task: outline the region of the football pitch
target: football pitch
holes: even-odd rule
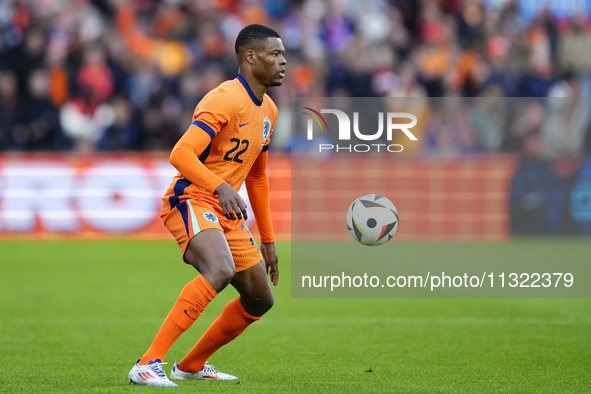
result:
[[[0,393],[64,392],[147,393],[152,392],[303,393],[580,393],[591,392],[591,299],[291,299],[290,294],[290,246],[288,242],[278,243],[281,271],[275,306],[262,320],[249,327],[246,332],[214,355],[210,361],[218,370],[240,376],[240,381],[181,381],[178,388],[160,388],[128,386],[127,375],[133,364],[145,351],[183,286],[195,276],[195,271],[181,262],[179,249],[173,241],[2,241],[0,246],[0,362],[3,368]],[[164,370],[169,373],[174,361],[182,358],[230,299],[236,297],[235,289],[229,287],[215,299],[202,316],[177,342],[168,354]],[[412,251],[422,244],[399,243],[398,258],[412,260]],[[462,243],[443,244],[436,258],[462,251]],[[509,244],[527,249],[549,241],[515,240]],[[561,251],[569,250],[569,243],[589,243],[589,240],[552,240]],[[500,249],[510,243],[499,243]]]

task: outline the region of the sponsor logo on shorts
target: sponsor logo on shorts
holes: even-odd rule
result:
[[[218,223],[218,219],[216,215],[210,212],[207,212],[203,213],[204,218],[208,221],[212,222],[213,223]]]

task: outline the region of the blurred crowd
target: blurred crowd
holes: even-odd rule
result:
[[[533,14],[524,13],[523,1],[511,0],[108,0],[4,0],[0,2],[0,151],[74,150],[79,151],[170,150],[189,125],[195,105],[210,90],[238,73],[233,43],[240,29],[251,22],[270,26],[280,34],[287,51],[288,70],[283,86],[268,91],[280,109],[271,149],[277,151],[290,150],[290,97],[330,96],[383,97],[461,98],[486,97],[537,97],[523,108],[523,127],[490,127],[479,114],[491,115],[490,108],[469,105],[467,116],[446,120],[445,109],[434,107],[419,150],[466,152],[519,151],[549,157],[590,153],[589,102],[581,98],[591,96],[591,32],[587,9],[561,16],[552,11],[553,0]],[[560,125],[550,140],[536,124],[547,124],[549,117],[577,110],[577,136],[567,150],[543,146],[562,139]],[[550,97],[561,97],[554,106]]]

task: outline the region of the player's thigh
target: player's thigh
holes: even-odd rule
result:
[[[226,282],[230,280],[235,271],[232,255],[224,234],[214,207],[204,202],[186,200],[175,206],[164,218],[164,224],[175,238],[181,250],[185,262],[193,266],[216,288],[209,278],[215,270],[222,277],[231,276]]]
[[[192,237],[184,254],[184,260],[189,264],[193,266],[216,288],[210,279],[210,276],[219,276],[221,281],[225,283],[224,288],[227,283],[234,275],[235,269],[230,249],[222,231],[214,228],[210,228],[202,231]]]

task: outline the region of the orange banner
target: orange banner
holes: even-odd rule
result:
[[[393,201],[400,213],[400,226],[395,239],[402,240],[500,240],[510,237],[509,198],[509,181],[517,166],[516,157],[509,155],[463,156],[452,160],[437,160],[433,158],[400,158],[394,161],[363,157],[353,160],[334,158],[321,162],[293,157],[293,167],[289,154],[271,154],[268,172],[271,185],[271,208],[275,232],[278,239],[348,239],[345,223],[346,210],[352,201],[363,194],[374,193],[383,194]],[[172,239],[159,218],[161,199],[176,171],[169,163],[167,154],[138,153],[102,154],[5,154],[0,157],[0,239],[29,238],[83,238]],[[256,222],[250,218],[248,225],[257,238]],[[244,187],[241,194],[249,206]]]
[[[459,241],[502,240],[510,237],[509,196],[510,180],[518,163],[514,155],[471,155],[442,160],[432,156],[388,158],[357,155],[353,156],[338,156],[322,162],[294,156],[292,163],[292,239],[350,239],[345,222],[347,209],[355,199],[367,194],[379,194],[387,197],[396,205],[400,218],[400,223],[396,236],[396,240],[455,240]]]

